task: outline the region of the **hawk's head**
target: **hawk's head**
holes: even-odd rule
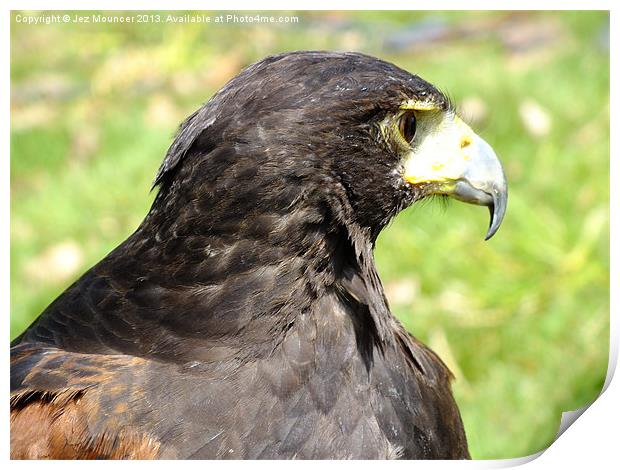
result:
[[[501,165],[491,147],[458,117],[446,96],[428,82],[389,63],[359,53],[295,52],[270,57],[248,67],[226,85],[184,123],[157,176],[156,183],[162,186],[156,206],[169,195],[182,191],[192,180],[193,194],[185,198],[236,199],[240,204],[228,207],[242,217],[264,203],[283,211],[304,200],[338,201],[337,216],[350,217],[374,239],[395,214],[412,203],[430,195],[446,195],[462,201],[489,207],[491,218],[487,240],[498,230],[506,210],[507,188]]]

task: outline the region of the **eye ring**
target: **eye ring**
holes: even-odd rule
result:
[[[406,111],[401,117],[399,121],[399,130],[403,138],[410,144],[411,144],[415,137],[416,133],[417,126],[417,122],[415,114],[413,111]]]

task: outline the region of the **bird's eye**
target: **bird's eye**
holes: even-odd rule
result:
[[[415,115],[413,111],[407,111],[400,119],[399,124],[399,128],[400,132],[403,137],[408,143],[412,142],[415,136],[416,132],[416,119]]]

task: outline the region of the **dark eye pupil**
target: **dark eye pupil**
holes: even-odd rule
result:
[[[416,120],[414,112],[409,112],[402,116],[400,123],[400,130],[403,137],[407,142],[411,143],[415,136],[416,130]]]

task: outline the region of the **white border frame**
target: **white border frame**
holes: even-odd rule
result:
[[[84,3],[76,0],[57,1],[25,0],[21,2],[10,0],[6,3],[0,42],[3,54],[2,101],[5,118],[1,136],[4,151],[2,159],[0,208],[1,224],[0,278],[2,306],[8,333],[9,314],[10,254],[9,226],[10,222],[10,43],[11,10],[84,10],[95,9],[118,10],[183,10],[187,9],[238,10],[378,10],[426,10],[497,9],[498,2],[473,0],[462,2],[443,0],[424,2],[385,0],[381,2],[362,0],[351,2],[300,1],[292,2],[265,0],[259,3],[239,0],[230,0],[226,2],[207,2],[195,0],[183,0],[167,5],[162,1],[125,1],[113,0],[85,7]],[[569,425],[550,447],[539,453],[522,458],[501,460],[478,460],[466,462],[428,461],[415,461],[416,467],[506,468],[529,463],[529,467],[545,469],[550,465],[577,466],[592,465],[596,468],[610,468],[613,462],[618,466],[618,458],[615,452],[618,442],[618,431],[615,427],[614,417],[620,417],[620,386],[618,380],[612,381],[618,361],[618,342],[620,335],[618,316],[618,289],[620,282],[618,271],[618,246],[612,242],[620,239],[617,222],[612,209],[618,207],[619,190],[612,184],[610,190],[611,265],[610,282],[616,289],[611,289],[610,354],[607,376],[601,396],[590,406],[573,416],[562,415],[563,424],[573,422],[576,416],[580,416],[575,425]],[[522,0],[501,3],[505,10],[610,10],[610,51],[617,51],[615,45],[618,28],[617,12],[613,1],[593,0],[586,2],[568,1]],[[51,465],[123,465],[152,466],[167,465],[167,462],[107,462],[96,463],[56,461],[12,461],[11,465],[32,468]],[[239,461],[227,462],[219,461],[207,463],[219,467],[256,465],[274,468],[293,465],[310,468],[317,464],[311,461],[300,461],[293,464],[285,461]],[[325,461],[321,465],[355,468],[379,465],[402,466],[413,464],[408,461],[376,463],[372,461],[341,462]],[[9,459],[9,400],[0,401],[5,419],[2,424],[2,456]],[[619,176],[617,141],[615,134],[611,132],[610,151],[610,182]],[[5,390],[9,391],[9,348],[5,348],[1,380]],[[617,92],[611,85],[610,125],[613,130],[618,107]],[[611,53],[611,83],[617,83],[617,58]],[[199,461],[180,461],[174,465],[202,466],[206,464]]]

